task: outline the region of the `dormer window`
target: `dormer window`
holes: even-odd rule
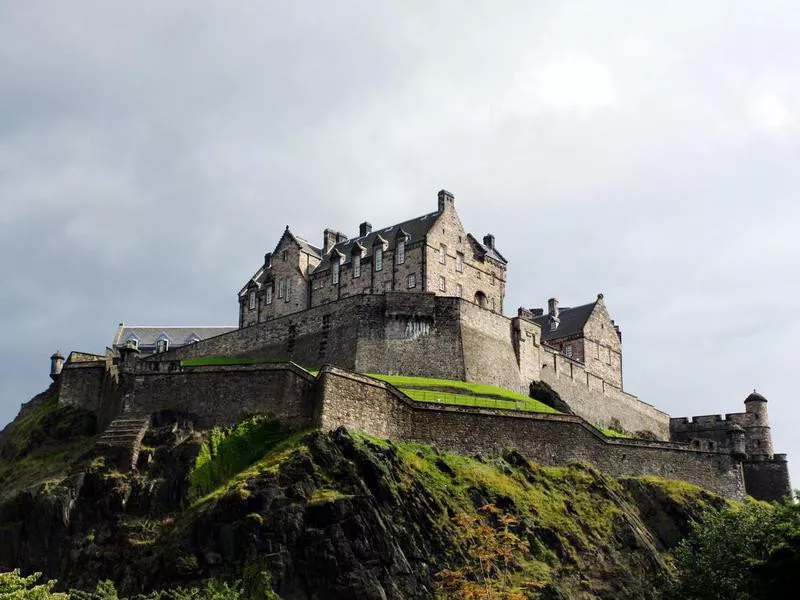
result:
[[[398,240],[396,250],[397,263],[402,265],[405,261],[405,246],[406,244],[405,240]]]
[[[161,338],[156,341],[156,353],[162,353],[166,352],[169,348],[169,341],[165,338]]]
[[[254,309],[256,305],[256,292],[254,291],[250,291],[249,294],[248,306],[250,310]]]
[[[353,265],[352,270],[353,278],[358,278],[361,274],[361,255],[358,253],[353,256]]]
[[[551,317],[550,322],[550,330],[553,331],[557,330],[558,327],[560,323],[559,319],[555,317]]]
[[[376,272],[381,271],[383,263],[383,247],[376,247],[374,251],[374,268]]]
[[[573,348],[571,344],[566,344],[564,348],[564,353],[568,358],[572,358],[573,356]]]
[[[340,264],[338,260],[338,257],[334,256],[334,260],[331,267],[331,276],[332,284],[339,284],[340,268]]]

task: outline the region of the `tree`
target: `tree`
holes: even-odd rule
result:
[[[0,599],[7,600],[68,600],[68,594],[52,592],[53,587],[56,585],[57,581],[48,581],[44,583],[37,584],[43,574],[35,573],[27,577],[22,577],[18,568],[10,572],[4,572],[0,573]]]
[[[706,512],[700,522],[695,525],[692,533],[678,545],[675,552],[676,578],[665,585],[662,594],[663,598],[679,598],[689,600],[755,600],[766,597],[759,590],[759,572],[762,578],[776,579],[790,575],[781,571],[793,563],[790,543],[794,536],[800,535],[800,507],[790,503],[770,505],[762,502],[748,501],[742,504]],[[781,548],[789,548],[776,554]]]
[[[462,534],[467,546],[466,562],[454,569],[445,569],[437,574],[437,588],[441,596],[448,598],[462,598],[470,600],[521,600],[526,597],[522,587],[513,584],[510,574],[520,566],[519,555],[529,550],[529,543],[521,539],[512,531],[519,521],[516,517],[502,513],[493,505],[489,504],[480,509],[486,517],[465,513],[456,514],[452,519]]]

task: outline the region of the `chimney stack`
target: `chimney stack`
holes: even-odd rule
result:
[[[270,268],[271,264],[271,261],[272,253],[270,252],[266,253],[265,252],[264,260],[264,264],[265,268]]]
[[[365,221],[359,225],[359,237],[363,237],[371,233],[372,229],[372,225],[368,222]]]
[[[558,318],[559,314],[558,299],[554,298],[550,298],[548,301],[548,312],[549,316],[553,317]]]
[[[438,212],[443,213],[447,209],[454,209],[454,195],[443,189],[438,192]]]
[[[336,244],[338,240],[338,232],[329,228],[324,229],[323,243],[323,247],[322,252],[325,256]]]
[[[494,250],[495,246],[495,239],[494,235],[490,234],[486,234],[483,239],[484,245],[493,250]]]

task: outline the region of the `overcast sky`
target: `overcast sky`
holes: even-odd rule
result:
[[[675,415],[738,412],[754,387],[768,397],[776,450],[791,453],[794,486],[800,487],[800,408],[796,342],[799,338],[800,186],[800,6],[795,2],[530,2],[352,2],[60,1],[0,1],[0,254],[4,277],[0,292],[0,422],[11,420],[21,404],[48,385],[48,356],[56,349],[103,352],[120,320],[133,324],[236,325],[238,291],[287,226],[319,245],[326,226],[354,234],[363,219],[379,227],[434,210],[438,189],[452,190],[465,227],[479,236],[491,231],[510,264],[506,314],[558,297],[563,305],[587,304],[600,292],[623,331],[625,389]]]

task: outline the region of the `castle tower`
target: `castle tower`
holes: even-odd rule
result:
[[[132,341],[128,341],[124,347],[119,349],[120,355],[120,368],[123,373],[135,373],[140,352],[137,345]]]
[[[58,378],[63,368],[64,360],[64,356],[59,352],[61,351],[56,351],[50,358],[51,363],[50,370],[50,376],[53,381],[57,381]]]
[[[769,460],[773,458],[773,450],[766,398],[754,390],[745,400],[745,410],[749,418],[745,427],[747,442],[747,454],[751,459],[762,460]]]

